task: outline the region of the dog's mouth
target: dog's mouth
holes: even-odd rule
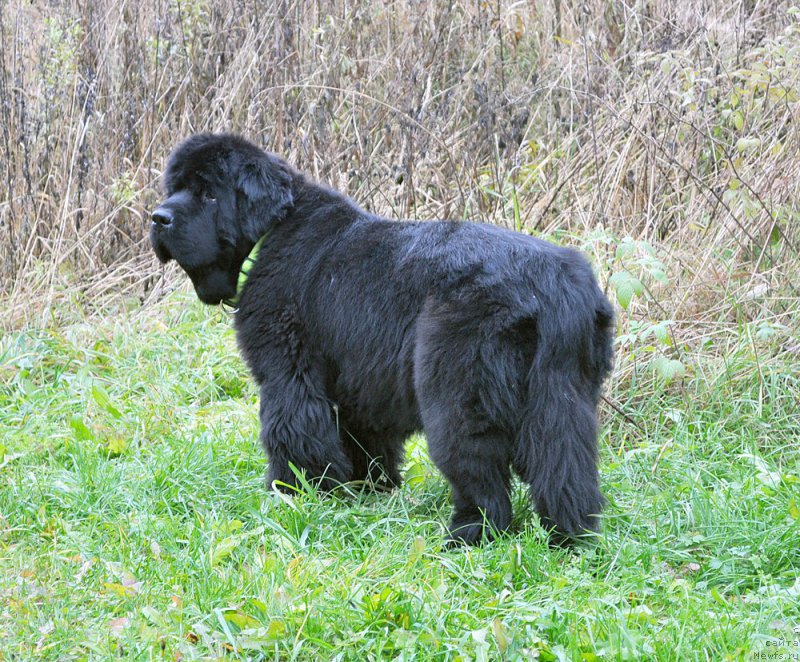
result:
[[[169,262],[173,258],[169,252],[165,247],[158,245],[154,245],[154,251],[156,255],[160,262],[165,263]]]
[[[165,263],[169,262],[173,258],[169,250],[161,240],[155,225],[152,225],[150,233],[150,242],[155,253],[160,262]]]

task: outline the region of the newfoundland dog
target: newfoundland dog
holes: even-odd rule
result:
[[[347,197],[305,177],[280,158],[233,134],[196,134],[172,152],[162,180],[167,199],[152,213],[150,240],[160,261],[176,260],[190,278],[201,302],[233,305],[238,344],[260,391],[261,440],[269,460],[268,483],[286,491],[297,486],[297,470],[324,490],[354,480],[378,488],[400,484],[405,440],[415,431],[425,432],[430,456],[452,486],[454,512],[449,527],[449,541],[473,544],[509,527],[513,515],[509,493],[512,469],[530,488],[530,496],[543,525],[564,543],[597,527],[603,500],[598,484],[596,408],[603,380],[612,366],[613,311],[585,258],[579,252],[495,226],[468,222],[397,222],[367,213]]]

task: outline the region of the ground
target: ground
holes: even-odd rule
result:
[[[680,385],[635,398],[636,382],[614,384],[613,402],[624,402],[625,415],[603,404],[601,483],[609,502],[597,540],[572,551],[551,549],[517,485],[513,531],[481,549],[444,550],[442,537],[449,512],[447,485],[426,457],[424,438],[411,440],[404,487],[389,496],[343,491],[327,498],[307,490],[292,499],[265,489],[265,461],[257,441],[257,395],[238,356],[227,316],[177,292],[160,304],[48,330],[7,333],[0,341],[0,660],[129,657],[133,659],[532,659],[552,660],[647,659],[755,659],[755,653],[800,654],[800,544],[800,482],[797,414],[798,378],[788,365],[758,359],[747,342],[721,362],[699,360]]]

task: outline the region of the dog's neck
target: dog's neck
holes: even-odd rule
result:
[[[264,243],[272,232],[271,228],[255,243],[247,255],[242,261],[239,267],[236,288],[236,292],[233,298],[227,299],[222,302],[233,309],[237,308],[242,292],[250,274],[251,269],[255,263],[259,253]]]

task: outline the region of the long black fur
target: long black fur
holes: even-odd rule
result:
[[[531,499],[545,526],[567,539],[596,528],[603,501],[598,485],[596,408],[603,379],[611,369],[613,313],[586,260],[576,251],[494,226],[461,222],[395,222],[369,214],[348,198],[306,178],[279,158],[234,135],[197,134],[184,142],[170,156],[163,180],[167,198],[154,214],[150,240],[160,260],[175,259],[190,276],[200,300],[212,305],[235,296],[239,266],[260,237],[269,234],[242,292],[234,320],[239,346],[261,392],[261,441],[269,459],[268,483],[285,488],[298,482],[290,463],[326,489],[347,481],[399,485],[404,442],[414,431],[424,430],[432,459],[452,486],[454,511],[449,530],[451,540],[474,543],[508,527],[512,517],[509,487],[512,468],[530,487]]]

